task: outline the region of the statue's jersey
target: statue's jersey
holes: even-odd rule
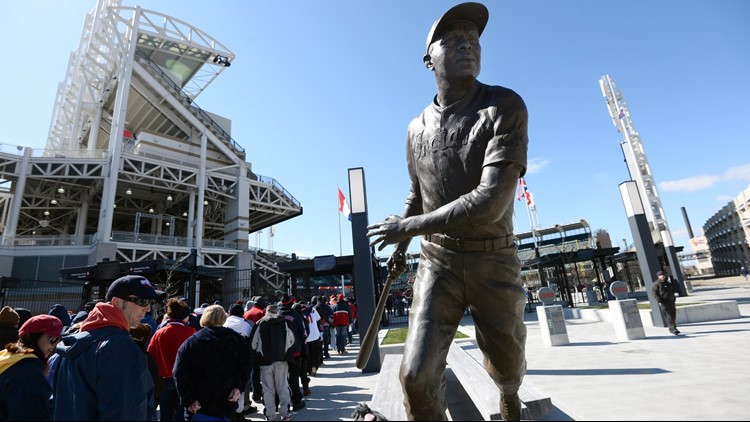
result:
[[[439,106],[436,100],[410,123],[407,134],[407,158],[411,187],[407,201],[422,201],[422,213],[427,213],[453,201],[477,188],[480,182],[482,171],[485,166],[511,161],[521,164],[521,177],[526,172],[528,143],[527,126],[528,119],[526,107],[521,97],[512,90],[498,86],[488,86],[477,81],[470,92],[460,100],[446,107]],[[513,232],[512,219],[513,207],[509,206],[505,213],[490,224],[469,229],[463,228],[460,233],[452,233],[449,228],[445,233],[450,236],[477,239],[497,238]]]

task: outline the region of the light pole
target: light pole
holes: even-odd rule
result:
[[[354,261],[354,279],[358,317],[358,323],[360,338],[360,343],[365,334],[375,314],[375,291],[371,250],[368,239],[366,235],[368,223],[366,192],[364,171],[361,167],[348,169],[351,204],[351,220]],[[364,373],[377,372],[381,369],[379,349],[376,341],[366,364],[362,369]]]
[[[646,285],[654,326],[666,327],[661,313],[659,304],[651,290],[652,280],[656,273],[660,268],[657,258],[656,250],[654,246],[653,241],[643,205],[635,181],[627,181],[619,185],[621,194],[633,237],[634,245],[637,255],[642,277]]]
[[[561,240],[560,245],[558,249],[560,256],[562,264],[562,275],[565,291],[570,307],[575,307],[572,296],[569,289],[567,277],[567,273],[564,255],[565,253],[563,246],[566,238],[565,230],[560,224],[556,224],[555,227],[560,232]]]

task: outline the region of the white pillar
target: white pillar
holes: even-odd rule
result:
[[[3,235],[6,242],[12,243],[17,231],[18,220],[23,199],[27,177],[29,172],[30,160],[32,152],[32,148],[26,147],[24,150],[24,154],[18,170],[18,180],[14,183],[13,195],[9,214]]]

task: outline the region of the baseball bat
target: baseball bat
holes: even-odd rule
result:
[[[356,367],[361,370],[366,366],[378,337],[379,328],[387,299],[391,285],[396,276],[389,273],[383,290],[381,293],[376,309],[367,331],[363,339],[362,340],[356,362]]]

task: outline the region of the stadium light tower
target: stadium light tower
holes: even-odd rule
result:
[[[608,110],[616,128],[624,137],[621,145],[627,166],[632,180],[636,182],[640,196],[643,201],[644,209],[654,243],[661,241],[664,247],[672,276],[678,281],[677,286],[680,296],[687,296],[681,269],[662,205],[660,199],[651,167],[648,162],[645,150],[639,134],[634,128],[623,94],[615,85],[609,75],[603,75],[599,82],[602,92],[607,101]]]

